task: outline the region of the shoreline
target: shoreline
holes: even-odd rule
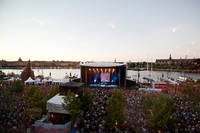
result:
[[[177,72],[182,73],[180,72],[187,73],[191,73],[200,74],[200,72],[197,71],[199,70],[180,70],[166,69],[153,69],[153,71],[159,71],[172,72]]]
[[[181,73],[181,72],[185,73],[189,73],[200,74],[200,70],[181,70],[167,69],[153,69],[152,71],[157,71],[172,72],[177,72]],[[80,67],[32,67],[32,69],[80,69]],[[2,67],[4,68],[0,67],[0,70],[4,69],[8,70],[11,69],[18,70],[22,70],[26,67],[16,67],[18,68],[14,67]],[[129,68],[127,70],[139,71],[138,70],[138,69],[133,68]],[[142,69],[144,68],[140,69],[139,70],[140,71],[147,71],[147,69]],[[152,70],[148,70],[150,71]]]
[[[168,69],[159,69],[155,68],[151,70],[154,71],[158,71],[171,72],[176,72],[183,73],[181,72],[186,73],[191,73],[200,74],[200,70],[182,70]],[[126,70],[140,71],[147,71],[147,69],[143,68],[139,69],[133,68],[129,68]],[[149,71],[151,71],[150,68]]]

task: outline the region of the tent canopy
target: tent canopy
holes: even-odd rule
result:
[[[34,80],[30,77],[24,82],[27,83],[34,83],[36,81]]]
[[[47,101],[47,108],[48,112],[57,113],[66,114],[70,114],[63,108],[62,104],[64,104],[64,96],[63,96],[58,93],[58,94],[53,97]]]
[[[39,77],[35,79],[35,81],[40,82],[41,80]]]

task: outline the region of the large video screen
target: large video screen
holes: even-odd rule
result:
[[[107,83],[105,82],[110,82],[110,72],[101,72],[100,76],[101,80],[101,82]]]

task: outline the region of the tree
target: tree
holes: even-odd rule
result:
[[[30,76],[33,80],[34,78],[34,71],[32,71],[31,66],[30,59],[27,64],[27,66],[21,74],[21,76],[22,82],[26,81]]]
[[[87,89],[84,89],[84,93],[81,97],[80,95],[80,99],[82,103],[82,110],[86,111],[90,109],[93,105],[93,96],[91,92]]]
[[[5,73],[0,70],[0,81],[3,80],[4,77],[6,76]]]
[[[105,119],[110,127],[117,126],[123,124],[123,122],[127,119],[126,116],[126,108],[125,110],[126,103],[125,98],[124,98],[121,90],[119,89],[114,89],[112,93],[112,95],[109,99],[109,102],[107,107],[106,108],[107,114],[105,118]]]
[[[195,83],[188,81],[187,80],[186,86],[181,92],[182,96],[188,100],[190,100],[194,102],[194,104],[198,104],[200,101],[199,93],[197,92],[195,92],[194,87],[194,85],[197,85]]]
[[[22,82],[19,80],[14,80],[14,81],[11,87],[11,91],[16,92],[22,92],[24,87],[23,86]]]
[[[81,109],[82,105],[79,97],[74,94],[74,93],[69,90],[67,95],[64,99],[64,101],[63,108],[67,111],[68,111],[71,116],[71,120],[73,124],[77,119],[78,118],[83,114],[83,111]]]
[[[40,108],[35,107],[28,109],[28,112],[29,116],[30,116],[36,120],[40,119],[42,115],[42,109]]]
[[[175,127],[175,124],[177,120],[171,118],[171,116],[175,110],[176,109],[175,106],[173,99],[166,95],[160,94],[147,94],[142,97],[142,101],[144,112],[149,120],[150,118],[151,123],[150,123],[154,129],[159,130],[170,131],[168,130],[174,131]]]
[[[58,86],[54,86],[52,87],[51,87],[49,92],[48,93],[47,99],[49,99],[53,97],[54,96],[59,93],[59,87]]]
[[[46,113],[46,106],[47,98],[44,94],[40,92],[39,88],[38,88],[34,86],[30,86],[27,90],[26,95],[25,93],[25,98],[26,102],[30,104],[31,106],[31,108],[38,108],[42,109],[42,113]]]

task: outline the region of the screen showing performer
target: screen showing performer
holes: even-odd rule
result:
[[[107,83],[105,82],[110,82],[110,73],[108,72],[101,72],[100,78],[101,76],[101,82]]]

